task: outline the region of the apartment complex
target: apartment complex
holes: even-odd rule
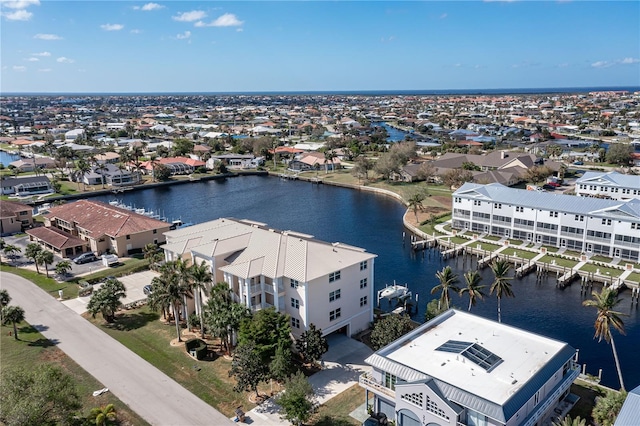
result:
[[[498,184],[483,185],[471,183],[466,183],[453,194],[452,225],[454,229],[471,231],[480,234],[487,234],[533,242],[544,245],[565,248],[574,251],[590,254],[598,254],[635,262],[640,261],[640,199],[633,199],[622,201],[524,190],[511,188]]]
[[[577,179],[575,189],[576,195],[587,197],[595,197],[619,200],[627,200],[633,198],[640,199],[640,176],[623,174],[616,172],[609,172],[605,173],[599,172],[585,172],[583,176]]]
[[[60,236],[66,237],[64,250],[59,253],[64,257],[74,256],[83,245],[97,254],[110,253],[124,257],[132,253],[141,252],[145,245],[150,243],[161,244],[165,242],[164,232],[169,230],[171,224],[133,212],[129,210],[96,201],[86,200],[81,200],[75,202],[52,207],[45,217],[45,227],[53,232],[42,232],[41,228],[36,228],[30,232],[31,240],[36,240],[47,247],[54,248],[60,246]],[[68,245],[70,241],[74,242],[72,247]],[[55,237],[56,241],[48,240]]]
[[[270,307],[291,317],[292,332],[297,338],[312,323],[326,335],[336,331],[350,335],[367,328],[373,319],[374,291],[374,262],[376,255],[367,252],[363,249],[339,243],[329,243],[316,240],[312,236],[291,231],[281,231],[270,228],[264,223],[226,218],[216,220],[172,231],[166,232],[167,244],[163,247],[167,261],[183,258],[199,263],[204,261],[208,264],[216,282],[227,282],[235,301],[243,304],[253,311]]]
[[[455,425],[486,426],[490,425],[529,426],[540,424],[554,415],[554,409],[569,393],[570,386],[579,374],[579,368],[574,361],[577,351],[567,344],[467,313],[451,309],[376,352],[365,360],[374,369],[360,377],[360,384],[365,390],[367,402],[375,413],[382,413],[399,426],[438,425]]]
[[[17,202],[3,200],[0,204],[0,236],[10,235],[21,232],[25,229],[33,225],[33,220],[32,215],[33,209],[31,206]]]

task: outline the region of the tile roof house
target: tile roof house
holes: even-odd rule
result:
[[[3,200],[0,203],[0,235],[2,236],[9,235],[21,232],[26,228],[31,227],[33,223],[32,213],[33,209],[31,206],[17,202]]]
[[[363,249],[339,243],[332,244],[316,240],[312,236],[290,231],[275,230],[262,223],[230,218],[222,218],[165,233],[167,244],[163,247],[167,261],[183,258],[199,263],[203,261],[209,266],[215,282],[227,282],[235,301],[255,310],[271,307],[291,317],[292,333],[297,337],[307,329],[312,323],[326,335],[339,330],[351,335],[367,328],[373,319],[374,254],[368,253]]]
[[[139,253],[145,245],[151,243],[162,244],[166,241],[163,233],[169,230],[170,224],[129,210],[101,202],[89,200],[80,200],[75,202],[52,207],[45,217],[45,226],[55,228],[64,232],[67,237],[76,237],[88,243],[89,249],[99,255],[105,253],[112,253],[122,257],[135,253]],[[52,246],[54,241],[48,241]],[[53,237],[53,233],[48,235]]]

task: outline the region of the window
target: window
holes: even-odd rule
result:
[[[478,200],[474,200],[474,206],[481,206],[482,204],[482,202]]]
[[[424,397],[422,392],[420,393],[405,394],[401,395],[401,399],[406,401],[418,407],[422,408],[423,404]]]
[[[340,298],[341,296],[341,291],[342,290],[338,289],[329,293],[329,301],[332,302]]]
[[[333,321],[337,319],[341,316],[341,308],[337,308],[337,309],[330,312],[330,321]]]
[[[503,361],[500,357],[483,347],[477,343],[449,340],[437,348],[435,349],[438,351],[460,354],[488,372],[490,371]]]
[[[367,287],[367,278],[365,278],[360,280],[360,288],[362,289]]]
[[[631,229],[640,229],[640,223],[631,223]]]
[[[499,209],[503,208],[502,207],[502,204],[500,203],[494,203],[494,208]]]
[[[389,372],[385,372],[384,385],[387,389],[388,388],[392,390],[395,390],[395,385],[397,381],[397,377]]]
[[[126,235],[126,240],[130,240],[130,235]]]
[[[550,211],[549,213],[549,217],[558,217],[558,212]]]
[[[297,280],[291,279],[290,280],[290,284],[291,288],[295,288],[296,290],[299,286],[299,282]]]
[[[602,219],[602,220],[601,224],[604,225],[611,225],[611,219]]]
[[[329,283],[339,280],[341,276],[341,272],[340,271],[336,271],[329,274]]]
[[[296,318],[291,318],[291,327],[294,328],[300,328],[300,320]]]
[[[300,303],[298,299],[292,298],[291,299],[291,306],[296,309],[299,309]]]
[[[575,215],[575,221],[579,221],[583,222],[584,220],[584,216],[582,215]]]
[[[462,199],[459,197],[455,197],[455,203],[460,203]]]
[[[524,208],[519,206],[516,206],[516,212],[523,212],[524,210]]]
[[[364,296],[360,298],[360,307],[362,307],[366,305],[367,305],[367,296]]]
[[[364,261],[360,262],[360,270],[366,270],[368,265],[367,266],[368,262],[367,261]]]
[[[157,234],[157,229],[153,229],[153,233],[152,231],[153,234]]]

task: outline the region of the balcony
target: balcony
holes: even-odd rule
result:
[[[568,389],[580,373],[580,368],[578,364],[572,361],[570,367],[561,381],[554,389],[551,393],[547,394],[545,400],[533,410],[529,416],[525,420],[522,426],[534,426],[540,419],[549,409],[554,404],[556,404],[561,395]]]
[[[359,376],[359,384],[363,387],[375,393],[384,395],[392,400],[395,400],[395,391],[382,385],[372,378],[371,378],[369,373],[365,373]]]

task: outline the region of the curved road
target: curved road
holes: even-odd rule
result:
[[[57,343],[58,347],[98,380],[123,402],[139,415],[152,425],[215,425],[234,424],[231,420],[194,395],[179,384],[105,333],[68,308],[31,282],[14,274],[0,273],[0,286],[10,292],[13,303],[22,307],[25,311],[26,320],[47,338]]]

